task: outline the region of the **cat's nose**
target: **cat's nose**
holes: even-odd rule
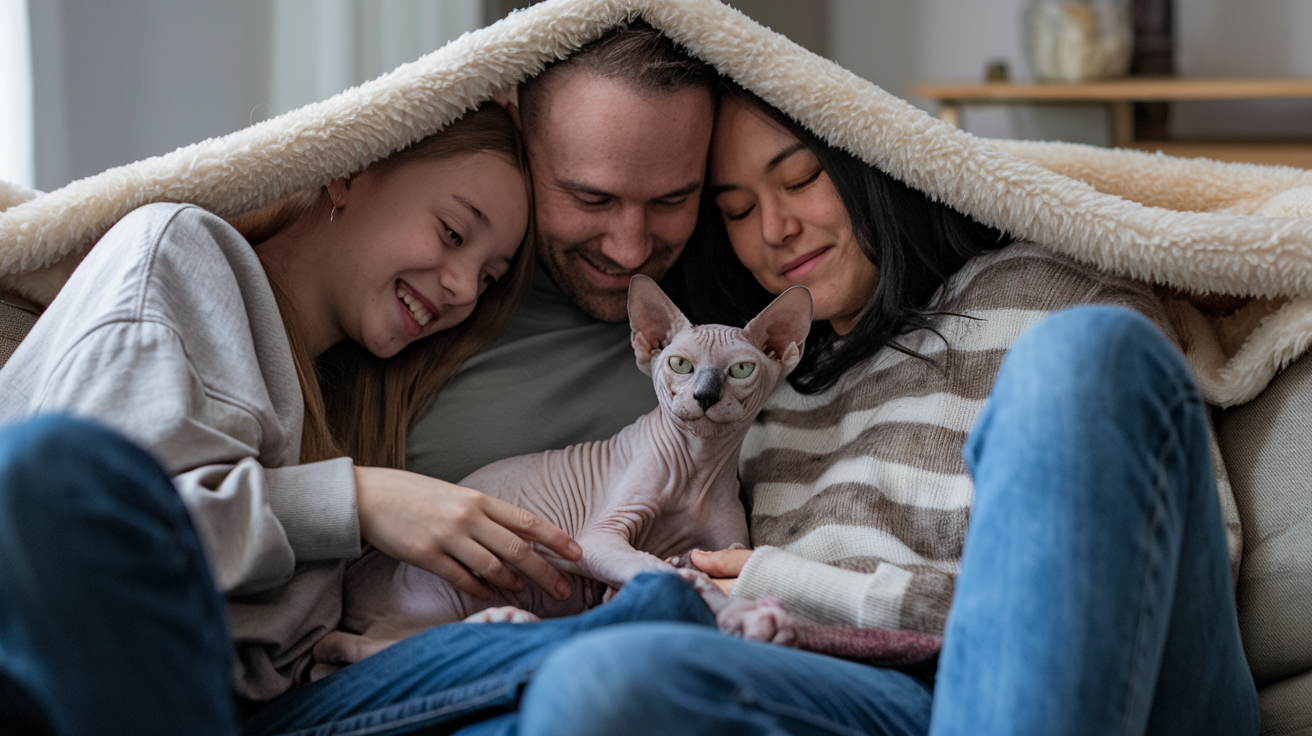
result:
[[[723,381],[719,370],[712,368],[703,370],[697,381],[693,395],[704,412],[721,399]]]

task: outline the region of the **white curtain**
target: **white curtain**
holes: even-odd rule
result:
[[[27,0],[0,0],[0,179],[30,187],[34,186],[33,93],[32,72],[31,37]]]
[[[433,50],[464,33],[481,27],[483,20],[483,3],[479,0],[274,0],[274,31],[271,106],[274,115],[317,101],[377,76]]]

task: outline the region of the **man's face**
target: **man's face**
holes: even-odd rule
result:
[[[659,280],[680,254],[695,225],[713,122],[713,108],[709,92],[701,87],[666,93],[644,90],[582,70],[567,70],[540,93],[539,109],[526,125],[526,141],[534,185],[539,258],[555,282],[581,309],[600,319],[617,322],[627,320],[627,292],[630,278],[639,273]]]

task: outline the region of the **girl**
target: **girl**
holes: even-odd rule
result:
[[[238,724],[231,685],[248,709],[276,698],[307,679],[313,645],[339,622],[342,569],[366,541],[476,594],[491,596],[490,585],[521,589],[527,577],[564,597],[569,585],[528,543],[574,559],[580,552],[563,532],[504,502],[401,469],[408,424],[459,364],[501,328],[528,282],[529,188],[519,132],[501,108],[489,103],[436,134],[355,174],[231,223],[191,205],[151,204],[128,214],[97,243],[0,374],[0,423],[51,413],[82,417],[32,419],[7,428],[0,440],[0,697],[0,719],[61,733],[235,733]],[[149,457],[101,424],[113,428],[149,451]]]

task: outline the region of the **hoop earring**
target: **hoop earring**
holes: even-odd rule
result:
[[[335,213],[338,208],[337,206],[334,206],[331,211],[330,214],[330,222],[333,221],[334,217],[335,217]]]

